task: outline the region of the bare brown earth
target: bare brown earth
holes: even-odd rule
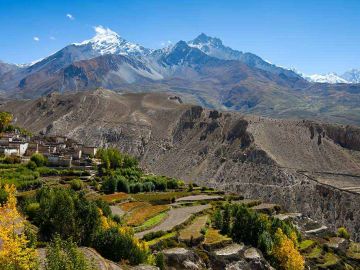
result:
[[[106,90],[97,91],[63,95],[54,94],[37,100],[21,101],[13,101],[1,106],[0,110],[6,110],[15,113],[15,123],[37,133],[66,135],[88,145],[96,145],[102,147],[113,146],[139,157],[144,169],[160,174],[172,176],[228,191],[242,194],[247,198],[259,198],[265,201],[278,204],[289,211],[300,212],[321,222],[333,229],[345,225],[352,233],[354,238],[360,239],[360,129],[356,127],[342,126],[306,121],[292,121],[246,116],[237,113],[210,111],[199,106],[180,104],[178,99],[170,98],[171,95],[153,93],[120,95]]]

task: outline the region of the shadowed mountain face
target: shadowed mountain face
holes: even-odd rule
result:
[[[32,99],[54,92],[69,92],[91,90],[101,87],[121,92],[172,92],[181,96],[187,102],[196,103],[205,107],[226,110],[233,110],[245,113],[281,118],[299,118],[318,119],[343,123],[360,124],[360,113],[358,109],[360,88],[359,84],[328,84],[310,83],[294,72],[268,63],[255,54],[238,51],[225,46],[220,39],[207,36],[203,33],[190,42],[181,41],[170,47],[157,50],[151,50],[125,40],[109,29],[100,28],[92,39],[76,44],[72,44],[52,55],[32,65],[21,67],[0,63],[0,89],[7,97]]]
[[[199,106],[182,104],[176,96],[154,93],[120,95],[111,91],[98,90],[93,92],[84,92],[64,95],[52,94],[35,100],[21,101],[11,101],[0,107],[0,109],[14,112],[16,124],[26,127],[35,133],[56,134],[66,135],[88,145],[107,146],[115,147],[139,157],[144,168],[159,174],[167,175],[242,194],[250,198],[261,198],[266,201],[278,203],[290,211],[299,211],[324,223],[334,229],[344,225],[359,239],[360,223],[360,153],[360,130],[355,127],[348,127],[304,121],[277,120],[206,109]]]

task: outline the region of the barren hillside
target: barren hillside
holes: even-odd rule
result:
[[[360,160],[359,156],[360,137],[358,128],[337,126],[306,121],[286,121],[239,115],[241,114],[207,110],[198,106],[184,105],[174,96],[154,93],[121,95],[105,90],[64,95],[52,94],[37,100],[25,101],[13,101],[1,106],[0,110],[12,111],[15,115],[17,124],[25,127],[36,133],[63,134],[85,143],[101,146],[113,146],[136,155],[141,159],[143,167],[160,174],[174,176],[231,191],[243,194],[247,197],[259,197],[265,200],[277,203],[291,211],[299,211],[329,225],[334,228],[344,225],[358,238],[360,229]]]

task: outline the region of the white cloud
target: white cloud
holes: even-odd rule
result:
[[[68,13],[67,12],[66,17],[69,18],[71,20],[75,20],[75,18],[72,14]]]
[[[57,39],[53,36],[50,36],[49,39],[51,40],[55,40]]]
[[[34,35],[33,40],[37,42],[40,41],[40,38],[36,36],[35,37]]]

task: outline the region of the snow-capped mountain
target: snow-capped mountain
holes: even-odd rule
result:
[[[360,70],[358,69],[352,69],[344,73],[341,77],[350,83],[360,83]]]
[[[349,82],[335,73],[327,73],[329,74],[325,74],[321,75],[322,74],[304,75],[303,77],[309,81],[311,82],[322,83],[328,83],[332,84],[341,83],[349,83]]]
[[[84,41],[80,43],[74,43],[75,46],[85,46],[90,45],[93,50],[97,52],[101,55],[110,54],[131,55],[135,55],[139,56],[148,54],[152,51],[137,44],[129,42],[121,37],[115,32],[108,28],[101,26],[94,27],[96,34],[93,38]]]
[[[306,75],[302,73],[297,73],[307,80],[311,82],[322,83],[326,83],[335,84],[339,83],[356,84],[360,83],[360,70],[356,69],[352,69],[348,71],[341,75],[339,75],[335,73],[320,74]]]
[[[262,59],[262,58],[252,53],[235,50],[227,46],[223,45],[222,41],[219,38],[207,36],[206,34],[202,33],[197,37],[187,43],[191,47],[197,48],[206,54],[210,56],[225,60],[237,60],[243,62],[249,66],[263,70],[278,75],[283,74],[290,78],[297,78],[300,76],[289,69],[282,68]]]

